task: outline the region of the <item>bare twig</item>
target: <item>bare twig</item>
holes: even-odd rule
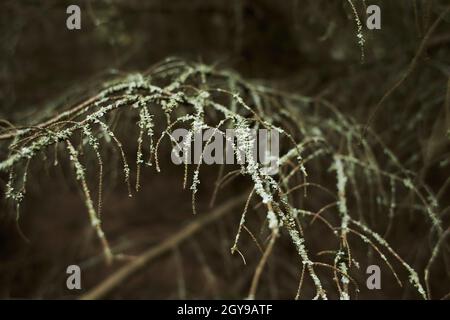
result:
[[[249,299],[254,299],[261,275],[263,270],[272,251],[278,235],[277,230],[273,230],[269,243],[256,269],[251,285],[248,296]]]
[[[193,235],[208,224],[217,220],[237,206],[244,202],[247,198],[246,194],[242,196],[234,198],[225,203],[211,212],[203,215],[189,224],[179,231],[156,246],[150,248],[135,259],[118,270],[88,292],[79,298],[83,300],[90,300],[102,298],[130,276],[146,265],[152,260],[173,248],[177,246],[185,240]]]
[[[375,116],[387,98],[391,96],[394,91],[404,82],[413,71],[417,64],[419,59],[422,55],[427,46],[428,42],[435,30],[439,24],[450,11],[450,6],[445,9],[429,29],[423,38],[417,51],[413,59],[406,70],[401,77],[383,96],[370,114],[365,127],[363,134],[365,134],[368,128],[372,122]]]

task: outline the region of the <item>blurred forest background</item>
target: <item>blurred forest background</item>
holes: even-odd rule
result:
[[[444,15],[432,33],[427,33],[449,4],[447,0],[352,0],[363,23],[364,59],[362,63],[354,13],[348,1],[250,0],[98,0],[92,1],[34,0],[2,0],[0,6],[0,118],[18,125],[30,125],[38,122],[77,100],[77,95],[95,93],[99,82],[130,72],[142,71],[171,55],[234,70],[244,77],[285,91],[329,100],[357,123],[366,124],[372,114],[370,126],[406,167],[416,174],[416,182],[426,184],[439,198],[441,208],[450,206],[450,193],[446,183],[450,175],[449,156],[450,14]],[[87,221],[79,218],[85,211],[75,187],[66,181],[64,171],[52,168],[48,174],[41,173],[37,182],[32,183],[19,219],[20,233],[14,215],[4,207],[0,213],[0,298],[75,298],[81,293],[66,289],[66,266],[79,263],[83,270],[83,294],[123,262],[107,267],[97,255],[99,248],[92,248],[92,234]],[[245,266],[238,254],[230,255],[230,249],[239,219],[237,214],[207,228],[175,250],[151,263],[105,297],[114,298],[245,298],[260,253],[249,236],[243,236],[241,247],[248,261]],[[182,190],[178,171],[166,170],[157,175],[147,175],[139,195],[129,200],[119,186],[105,192],[105,230],[114,246],[132,256],[164,239],[192,219],[190,193]],[[300,275],[288,243],[281,241],[268,263],[268,271],[263,275],[257,297],[293,299]],[[387,239],[412,265],[420,269],[427,263],[431,250],[428,226],[414,215],[405,213],[395,221],[401,227]],[[433,298],[441,298],[450,291],[449,240],[447,236],[433,269]],[[382,281],[382,290],[369,291],[365,287],[365,265],[361,265],[359,298],[418,298],[414,291],[388,280]],[[365,26],[365,6],[376,3],[381,9],[381,30],[368,30]],[[82,30],[66,29],[66,7],[71,4],[79,4],[82,14]],[[376,108],[381,99],[406,74],[404,81]],[[448,210],[442,210],[443,228],[450,226]],[[205,179],[213,185],[216,175],[213,170]],[[7,179],[5,174],[0,181],[0,188],[4,190]],[[207,200],[200,200],[199,208],[207,208]]]

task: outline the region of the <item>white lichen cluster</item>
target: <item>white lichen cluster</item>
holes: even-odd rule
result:
[[[284,229],[297,252],[301,271],[308,275],[316,291],[315,299],[328,299],[334,282],[338,298],[348,299],[359,292],[350,275],[360,266],[350,249],[356,244],[348,238],[353,235],[362,244],[375,252],[399,279],[390,262],[392,258],[398,260],[408,273],[410,282],[422,297],[427,297],[418,272],[399,255],[379,233],[370,228],[370,216],[361,208],[368,207],[389,217],[388,231],[393,228],[394,217],[400,209],[397,203],[414,194],[415,208],[429,218],[434,230],[441,236],[443,228],[437,214],[439,205],[435,197],[428,189],[415,184],[412,175],[371,132],[367,138],[360,138],[360,127],[339,112],[331,102],[286,93],[246,81],[232,72],[219,70],[202,64],[188,63],[178,59],[169,59],[151,69],[149,74],[136,74],[108,83],[100,93],[81,104],[64,111],[42,124],[14,130],[3,154],[8,155],[0,161],[0,171],[10,173],[6,188],[6,199],[17,204],[22,203],[26,190],[27,174],[33,163],[39,163],[40,155],[51,152],[50,147],[68,156],[84,198],[90,221],[102,245],[107,259],[111,260],[113,256],[101,226],[102,194],[105,166],[115,165],[111,153],[121,162],[120,170],[131,197],[134,193],[130,182],[135,181],[135,192],[141,188],[141,166],[153,166],[157,172],[162,170],[160,160],[163,146],[183,148],[185,156],[197,133],[209,128],[225,136],[226,129],[234,129],[236,137],[227,142],[232,146],[238,167],[220,173],[215,194],[224,181],[230,181],[238,175],[246,177],[253,187],[240,220],[232,252],[238,252],[240,234],[248,222],[251,199],[257,202],[255,207],[264,209],[265,228],[272,234],[269,246],[273,246],[277,237],[282,237]],[[269,176],[254,155],[255,130],[259,128],[268,128],[279,132],[282,153],[278,161],[279,173]],[[317,257],[310,249],[309,240],[304,234],[318,222],[327,227],[336,245],[329,250],[334,258],[327,263],[316,261]],[[199,165],[192,165],[186,157],[183,186],[190,186],[194,213],[202,177]],[[381,167],[372,154],[373,143],[385,150],[385,166]],[[189,132],[182,146],[170,135],[178,127],[187,128]],[[323,280],[324,274],[316,269],[327,267],[334,272],[336,281]],[[97,196],[92,192],[91,179],[93,172],[98,175]],[[334,185],[326,185],[323,176],[330,177],[328,181],[334,181]],[[331,199],[329,203],[317,205],[321,199]],[[90,157],[94,158],[94,170]],[[135,157],[132,163],[130,153]],[[354,146],[358,141],[360,148]]]
[[[364,62],[365,56],[364,47],[365,43],[365,39],[363,33],[363,27],[362,23],[355,6],[352,0],[347,0],[352,10],[354,17],[356,25],[357,30],[356,33],[357,41],[361,51],[361,62]]]

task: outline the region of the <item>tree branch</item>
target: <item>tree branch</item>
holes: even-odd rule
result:
[[[177,246],[183,241],[192,236],[206,225],[215,221],[227,213],[240,204],[244,203],[247,198],[247,194],[245,193],[241,196],[231,199],[214,210],[210,213],[206,213],[186,226],[178,232],[157,245],[150,248],[139,256],[115,272],[88,292],[80,297],[81,300],[90,300],[102,298],[126,279],[134,273],[145,266],[151,261],[169,250]]]

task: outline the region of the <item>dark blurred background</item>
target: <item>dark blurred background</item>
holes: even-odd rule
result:
[[[378,99],[385,85],[385,79],[404,69],[411,60],[425,32],[445,6],[446,1],[354,1],[360,17],[365,22],[365,5],[378,4],[382,11],[382,29],[371,31],[364,27],[366,64],[360,65],[360,49],[357,42],[354,16],[347,1],[297,1],[240,0],[226,1],[215,0],[129,1],[112,0],[80,1],[47,0],[43,1],[22,0],[16,1],[4,0],[1,5],[1,91],[0,100],[2,113],[9,119],[9,113],[52,101],[64,92],[108,73],[142,70],[168,56],[179,56],[189,59],[231,67],[251,78],[277,79],[290,84],[303,93],[317,93],[329,89],[330,83],[342,83],[348,86],[363,83],[357,76],[370,76],[371,87],[363,91],[373,91],[373,97],[366,92],[357,94],[352,90],[339,90],[350,91],[356,103],[374,103],[370,98]],[[66,28],[66,7],[71,4],[78,4],[82,12],[82,29],[70,31]],[[448,47],[448,25],[443,24],[433,37],[428,49],[434,51]],[[370,68],[377,71],[372,74],[361,72]],[[343,101],[349,93],[340,91]],[[449,58],[441,52],[440,59]]]

